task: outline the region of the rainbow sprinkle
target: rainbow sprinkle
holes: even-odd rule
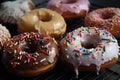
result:
[[[47,46],[45,45],[50,46],[46,44],[50,44],[49,43],[50,39],[51,41],[50,37],[42,37],[44,36],[39,33],[32,33],[34,32],[28,33],[27,32],[22,34],[21,34],[17,36],[15,36],[9,41],[7,43],[4,47],[3,53],[8,54],[12,57],[9,57],[9,61],[12,67],[16,67],[16,66],[28,63],[32,64],[31,63],[31,61],[33,65],[41,63],[40,62],[40,57],[43,57],[40,55],[43,55],[47,57],[48,55],[49,57],[49,51],[48,47],[45,47]]]

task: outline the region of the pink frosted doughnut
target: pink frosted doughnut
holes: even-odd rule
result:
[[[48,3],[47,8],[48,8],[55,11],[59,13],[66,19],[77,18],[84,17],[89,10],[89,8],[90,4],[88,0],[50,0]]]
[[[112,36],[113,34],[116,38],[120,39],[120,8],[108,7],[106,8],[102,8],[91,11],[87,16],[86,14],[85,21],[85,26],[96,26],[100,28],[104,28],[107,29],[111,34],[112,32]]]

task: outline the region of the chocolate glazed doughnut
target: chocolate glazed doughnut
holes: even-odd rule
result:
[[[50,37],[46,37],[41,34],[37,33],[36,33],[30,32],[32,33],[24,33],[14,37],[6,43],[3,47],[2,62],[5,67],[5,68],[8,72],[18,76],[25,77],[30,77],[39,75],[47,72],[52,69],[55,65],[58,59],[58,49],[57,44],[56,44],[54,39]]]
[[[120,8],[114,8],[110,7],[108,8],[103,8],[95,10],[89,13],[85,18],[85,26],[95,26],[100,28],[104,28],[111,32],[116,38],[120,38],[120,34],[119,36],[120,32]]]

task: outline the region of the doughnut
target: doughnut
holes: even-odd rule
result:
[[[119,52],[119,48],[118,43],[116,39],[111,33],[104,29],[100,29],[95,27],[80,27],[82,28],[78,28],[73,31],[68,33],[60,42],[61,55],[60,55],[62,60],[64,61],[65,65],[66,65],[76,72],[76,76],[77,78],[79,74],[78,71],[96,71],[98,75],[99,73],[100,72],[98,71],[103,70],[109,67],[117,61]]]
[[[91,11],[87,16],[86,14],[85,21],[85,26],[96,26],[100,28],[104,28],[108,30],[108,31],[112,33],[112,35],[114,35],[117,39],[120,38],[120,34],[119,36],[120,32],[120,8],[107,7],[109,8],[104,8],[98,9]]]
[[[43,35],[39,33],[30,32],[27,32],[20,34],[16,36],[15,36],[12,38],[7,42],[5,44],[3,47],[3,51],[1,60],[5,69],[7,72],[16,76],[25,77],[31,77],[40,75],[45,73],[49,71],[53,68],[54,68],[55,65],[58,59],[59,54],[58,53],[58,48],[57,43],[56,43],[54,38],[48,37]]]
[[[45,35],[53,37],[59,37],[65,33],[66,29],[66,23],[63,17],[56,12],[45,8],[39,8],[41,9],[37,9],[33,10],[30,12],[26,14],[22,17],[21,18],[19,22],[18,23],[18,31],[19,33],[28,32],[39,32]]]
[[[79,18],[83,17],[88,13],[90,4],[88,0],[50,0],[47,5],[47,8],[57,12],[63,16],[65,20],[76,19],[74,18]]]
[[[7,42],[11,37],[11,35],[8,29],[4,26],[0,24],[0,43],[2,47],[6,41]]]
[[[16,0],[14,1],[6,1],[1,3],[0,12],[0,23],[9,24],[16,24],[20,17],[24,15],[25,13],[30,12],[33,8],[34,10],[34,5],[31,0]]]

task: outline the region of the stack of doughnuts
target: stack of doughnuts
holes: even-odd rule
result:
[[[79,71],[97,71],[98,74],[100,70],[103,70],[109,67],[115,63],[117,61],[118,57],[119,49],[118,42],[116,38],[120,38],[120,9],[118,8],[111,8],[113,7],[99,9],[89,12],[89,8],[90,4],[88,0],[50,0],[46,6],[46,8],[36,8],[31,0],[17,0],[13,1],[8,1],[4,2],[1,4],[0,13],[0,23],[4,25],[4,23],[15,24],[17,24],[17,35],[14,36],[9,33],[9,29],[5,28],[9,26],[10,25],[4,26],[0,25],[0,43],[1,61],[5,69],[10,73],[17,76],[24,77],[31,77],[40,75],[45,73],[49,71],[54,68],[58,60],[58,56],[60,59],[68,68],[75,71],[77,78],[79,75]],[[67,26],[66,20],[67,20],[71,19],[76,20],[77,20],[83,17],[84,17],[84,26],[86,27],[80,27],[76,29],[76,26],[70,33],[68,30],[69,26]],[[12,5],[14,4],[15,6]]]
[[[58,44],[54,38],[58,38],[62,36],[65,33],[66,29],[66,24],[63,17],[61,15],[54,11],[44,8],[43,8],[32,10],[34,8],[34,4],[30,1],[32,0],[28,0],[20,1],[22,0],[18,0],[14,1],[7,1],[2,3],[0,11],[1,11],[0,16],[0,22],[3,24],[17,24],[18,26],[18,31],[17,35],[11,37],[9,32],[7,28],[5,28],[10,26],[8,25],[5,27],[1,25],[0,26],[1,29],[0,30],[1,35],[0,36],[0,43],[1,61],[2,62],[4,67],[8,73],[18,76],[23,77],[30,77],[37,76],[41,74],[43,74],[49,71],[54,68],[57,62],[59,54]],[[15,6],[12,5],[15,4]]]

